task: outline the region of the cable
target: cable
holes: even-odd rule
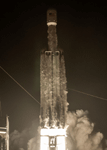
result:
[[[25,88],[16,81],[13,77],[0,66],[0,67],[12,80],[24,90],[27,94],[39,104],[40,104],[39,101],[34,98]],[[90,94],[77,90],[70,88],[68,88],[68,89],[82,94],[90,96],[96,98],[103,100],[106,100],[107,102],[107,99],[105,98],[104,98]]]
[[[18,82],[5,70],[0,66],[0,67],[12,80],[25,91],[27,94],[39,104],[40,104],[39,101],[38,101],[26,90],[23,86],[18,83],[20,82]]]
[[[96,98],[103,100],[106,100],[107,102],[107,99],[105,98],[104,98],[97,96],[93,95],[80,91],[74,89],[68,88],[70,90],[83,94]]]

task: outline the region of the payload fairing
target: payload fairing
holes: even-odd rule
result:
[[[52,141],[57,141],[59,136],[65,136],[65,125],[66,121],[67,105],[67,90],[66,83],[67,85],[66,77],[65,64],[63,52],[62,50],[58,49],[58,44],[56,31],[57,19],[57,14],[56,10],[52,9],[51,9],[47,11],[47,16],[48,36],[48,50],[43,50],[41,54],[40,69],[40,88],[41,94],[40,92],[41,100],[40,116],[41,132],[41,142],[44,141],[47,139],[43,140],[44,135],[45,136],[48,136],[47,141],[49,146],[49,140],[50,141],[51,141],[50,143],[54,143]],[[41,150],[42,148],[42,143],[41,145]],[[43,149],[45,149],[44,147],[43,145]],[[63,148],[65,147],[63,146],[62,146]]]

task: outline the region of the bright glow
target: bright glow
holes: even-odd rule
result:
[[[66,132],[65,129],[41,129],[41,135],[55,136],[58,135],[65,135]]]
[[[57,23],[55,22],[48,22],[47,24],[48,26],[53,25],[55,25],[56,27]]]
[[[0,133],[5,134],[7,133],[4,131],[0,131]]]
[[[65,150],[65,137],[63,136],[58,136],[57,139],[57,146],[58,148],[56,149],[61,150]]]
[[[41,141],[40,145],[40,149],[43,150],[48,150],[49,144],[49,137],[43,136],[42,135],[41,139],[40,143]]]
[[[40,150],[50,150],[50,147],[57,147],[54,149],[59,150],[65,150],[65,134],[66,132],[65,131],[67,130],[63,129],[41,129],[41,135],[40,146]]]

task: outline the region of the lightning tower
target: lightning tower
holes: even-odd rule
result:
[[[1,100],[0,103],[0,150],[9,150],[9,118],[7,115],[6,118],[2,117],[2,113],[1,104]]]
[[[66,121],[67,105],[67,91],[66,82],[67,84],[66,77],[65,64],[63,52],[61,49],[58,49],[58,43],[56,31],[57,19],[57,14],[56,10],[52,9],[51,9],[47,11],[47,16],[48,36],[48,50],[44,50],[41,52],[40,67],[40,88],[41,94],[40,92],[41,99],[40,97],[41,102],[40,109],[40,114],[41,134],[41,142],[40,146],[41,150],[46,148],[46,150],[49,149],[58,149],[64,150],[65,148],[65,125]],[[63,141],[62,145],[57,143],[59,142]]]

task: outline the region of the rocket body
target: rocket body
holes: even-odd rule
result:
[[[47,11],[47,16],[48,36],[48,50],[44,50],[41,52],[40,69],[40,93],[41,91],[40,96],[41,102],[40,119],[41,127],[50,129],[53,128],[64,128],[65,126],[66,119],[67,105],[67,91],[66,82],[67,84],[66,77],[65,64],[63,52],[62,50],[58,49],[56,29],[57,21],[57,15],[56,10],[52,9]]]

